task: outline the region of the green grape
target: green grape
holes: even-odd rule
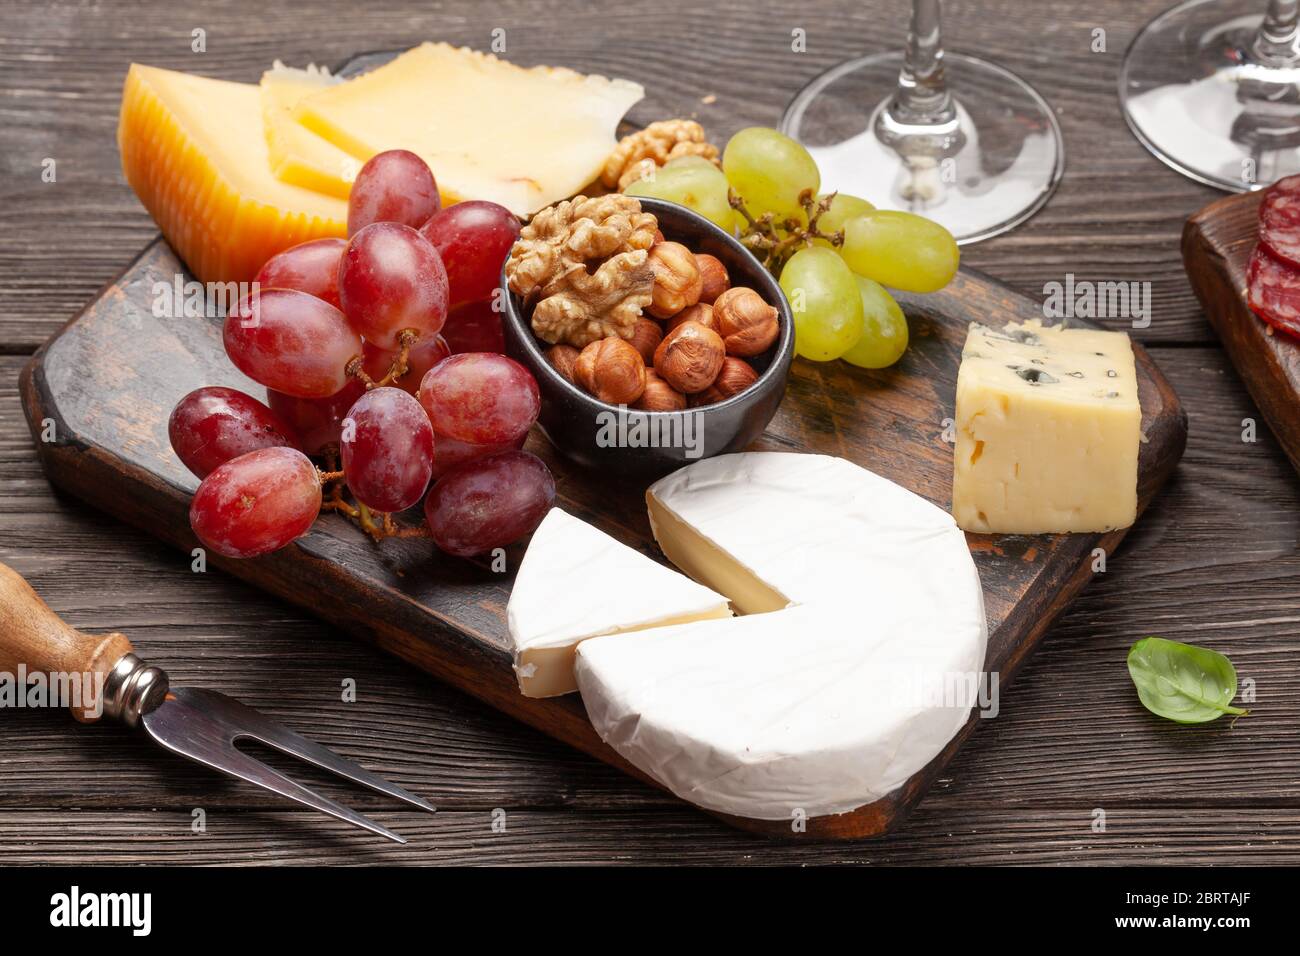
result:
[[[652,177],[641,180],[627,187],[625,194],[662,199],[688,207],[730,233],[734,223],[735,211],[729,206],[727,178],[717,167],[701,157],[678,157],[656,171]]]
[[[839,252],[854,272],[892,288],[919,293],[928,293],[943,288],[955,275],[959,262],[959,249],[952,235],[939,224],[912,213],[889,210],[875,210],[848,220],[845,226],[845,241]]]
[[[820,176],[815,161],[801,144],[771,128],[752,127],[737,132],[727,144],[723,156],[723,169],[730,184],[745,201],[748,211],[756,218],[770,211],[780,219],[803,216],[799,200],[800,193],[806,189],[815,195],[820,184]]]
[[[902,356],[908,345],[909,331],[905,316],[898,304],[883,286],[872,280],[855,275],[863,306],[863,331],[856,344],[841,356],[846,362],[863,368],[878,369],[892,365]]]
[[[836,193],[828,210],[818,218],[818,228],[820,232],[829,235],[842,230],[849,219],[874,211],[875,207],[869,202],[858,197],[843,193]],[[831,248],[831,243],[823,239],[815,239],[814,244]],[[825,193],[817,198],[825,199]]]
[[[863,326],[863,301],[851,271],[833,250],[811,247],[800,250],[784,265],[779,282],[790,301],[796,329],[795,349],[797,354],[816,361],[828,361],[839,357],[861,337]]]

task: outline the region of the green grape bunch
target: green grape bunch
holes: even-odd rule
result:
[[[655,197],[687,206],[738,238],[777,277],[791,303],[796,323],[796,354],[813,361],[843,360],[861,368],[884,368],[901,359],[909,342],[906,317],[889,290],[929,294],[950,283],[959,266],[959,251],[953,236],[938,223],[905,211],[877,209],[866,200],[843,193],[818,193],[822,182],[815,160],[800,143],[772,128],[749,127],[734,134],[723,151],[721,168],[700,157],[682,157],[669,162],[652,177],[628,186],[627,194]]]

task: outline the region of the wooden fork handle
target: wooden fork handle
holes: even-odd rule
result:
[[[17,683],[21,667],[28,675],[45,674],[50,701],[56,689],[67,692],[64,701],[76,719],[91,724],[105,714],[124,718],[133,726],[147,705],[156,705],[166,690],[166,677],[156,668],[145,667],[134,655],[131,641],[121,633],[94,635],[78,631],[60,618],[17,572],[0,562],[0,671],[9,676],[19,694],[25,689]]]

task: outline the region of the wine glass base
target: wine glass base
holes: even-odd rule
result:
[[[819,165],[823,192],[840,191],[863,198],[882,208],[904,209],[922,214],[944,225],[964,245],[1002,233],[1025,221],[1046,203],[1060,181],[1064,167],[1063,140],[1055,115],[1039,94],[1016,75],[996,65],[974,57],[951,53],[944,54],[944,71],[953,94],[959,133],[945,149],[901,152],[880,141],[875,128],[896,88],[903,61],[902,53],[884,53],[847,61],[816,77],[795,96],[781,120],[780,130],[803,143]]]
[[[1243,192],[1261,188],[1279,178],[1300,172],[1300,68],[1274,68],[1253,49],[1253,42],[1262,18],[1263,0],[1190,0],[1168,10],[1147,24],[1133,40],[1126,54],[1119,77],[1119,98],[1127,124],[1140,142],[1160,160],[1191,179],[1228,191]]]

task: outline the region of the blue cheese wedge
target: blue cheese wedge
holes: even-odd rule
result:
[[[956,437],[952,513],[959,527],[969,532],[1030,534],[1072,532],[1103,532],[1132,525],[1137,513],[1137,474],[1141,419],[1134,355],[1125,333],[1045,326],[1035,320],[994,329],[974,322],[969,329],[958,377],[956,399]]]

